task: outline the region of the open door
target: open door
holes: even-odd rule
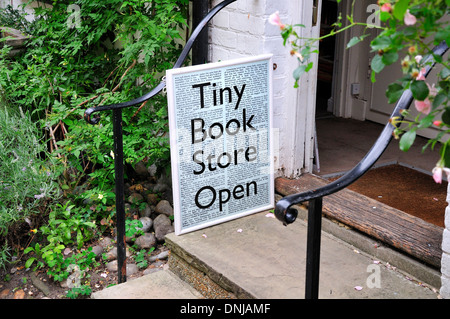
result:
[[[375,28],[366,30],[370,35],[361,43],[347,50],[346,46],[351,37],[362,35],[363,29],[356,27],[337,35],[334,62],[332,105],[327,108],[336,116],[339,117],[373,121],[384,125],[388,121],[395,104],[389,104],[385,93],[389,84],[404,76],[401,70],[401,59],[406,55],[401,53],[398,62],[384,68],[376,77],[376,81],[372,84],[371,77],[371,61],[376,53],[371,51],[369,43],[381,32]],[[369,23],[377,9],[377,0],[360,0],[355,3],[354,12],[355,20]],[[343,17],[352,11],[352,0],[342,0],[338,8]],[[430,127],[431,128],[418,130],[416,134],[428,138],[436,137],[438,128]],[[426,81],[431,84],[436,82],[436,77],[440,69],[436,68],[431,71]],[[415,118],[418,114],[413,103],[410,108],[410,118]]]
[[[399,57],[399,61],[387,67],[376,76],[376,82],[371,84],[371,97],[367,106],[368,108],[366,112],[366,119],[379,123],[385,124],[388,120],[394,106],[393,104],[389,104],[385,93],[388,85],[403,76],[401,69],[401,59]],[[439,129],[435,127],[430,127],[430,128],[418,130],[416,134],[428,138],[434,138],[437,134]],[[437,75],[441,70],[437,67],[431,71],[426,80],[427,83],[432,84],[437,82]],[[409,110],[410,112],[409,119],[414,119],[419,113],[416,109],[413,102]],[[445,56],[443,60],[447,59]],[[405,55],[400,55],[400,57],[404,56]]]

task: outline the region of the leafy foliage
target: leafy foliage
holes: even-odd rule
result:
[[[2,105],[0,109],[0,149],[0,236],[6,236],[11,225],[18,221],[23,221],[33,215],[41,212],[42,204],[52,198],[57,199],[57,190],[54,180],[54,173],[48,162],[42,160],[41,155],[46,154],[46,149],[42,134],[30,118],[29,114],[25,114],[20,110],[11,110]]]
[[[102,1],[76,0],[69,4],[65,1],[54,1],[52,6],[39,6],[34,9],[35,20],[31,23],[25,20],[23,10],[0,9],[0,23],[20,29],[32,35],[25,52],[12,58],[8,57],[9,47],[0,48],[0,97],[9,109],[22,109],[45,135],[45,144],[36,137],[28,147],[29,156],[34,156],[47,147],[51,154],[44,157],[52,168],[52,179],[57,181],[63,193],[63,200],[60,204],[49,207],[48,223],[37,230],[34,238],[39,238],[39,243],[31,243],[24,253],[28,255],[27,267],[48,267],[48,273],[58,280],[67,278],[67,259],[63,255],[63,250],[68,247],[78,248],[98,234],[109,231],[113,224],[112,217],[115,213],[113,142],[111,114],[103,114],[99,125],[90,125],[83,119],[84,111],[89,107],[128,101],[143,95],[160,82],[166,69],[171,68],[181,52],[186,24],[188,0],[155,0],[151,1],[131,0],[126,1],[110,0]],[[123,109],[124,155],[128,167],[132,168],[137,162],[144,160],[163,169],[169,167],[168,115],[165,96],[158,96],[136,108]],[[0,147],[9,159],[0,165],[10,165],[15,139],[9,139],[7,145],[0,141]],[[88,287],[80,286],[70,292],[70,298],[89,293]],[[0,191],[11,184],[3,175],[0,168]],[[27,166],[28,171],[34,169],[47,177],[44,166]],[[24,204],[13,202],[0,206],[13,209]],[[29,193],[32,199],[37,190],[45,187],[38,183]],[[30,129],[34,125],[23,124],[22,129]],[[92,259],[92,256],[84,256],[80,260]],[[22,174],[22,165],[16,172]],[[45,194],[51,193],[46,185]],[[2,211],[0,217],[9,216]],[[74,263],[80,265],[78,258]]]

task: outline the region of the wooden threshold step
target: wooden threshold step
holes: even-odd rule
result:
[[[441,263],[442,250],[441,248],[443,228],[427,222],[421,219],[394,208],[348,189],[344,189],[323,199],[323,214],[328,217],[339,221],[412,256],[434,267],[439,268]],[[304,174],[297,179],[289,179],[280,177],[275,180],[275,188],[277,193],[285,196],[315,189],[328,184],[328,181],[311,174]]]

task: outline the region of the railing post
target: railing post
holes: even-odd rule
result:
[[[192,65],[198,65],[206,63],[208,58],[208,28],[207,26],[203,28],[193,45],[192,52]],[[193,5],[193,24],[194,28],[198,26],[207,15],[209,11],[209,0],[196,0],[192,1]]]
[[[118,282],[121,283],[126,282],[126,259],[125,236],[125,218],[124,195],[124,175],[123,152],[123,132],[122,127],[123,123],[122,118],[122,109],[113,109],[113,127],[114,149],[115,177],[116,212],[116,228],[117,232],[118,276]]]
[[[321,234],[322,212],[322,197],[317,198],[309,201],[308,212],[307,244],[306,276],[305,281],[305,299],[318,299],[319,287],[320,254],[321,244]]]

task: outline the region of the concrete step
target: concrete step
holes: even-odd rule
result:
[[[266,216],[267,212],[258,213],[201,230],[177,236],[170,234],[166,237],[166,242],[171,251],[168,268],[200,292],[206,298],[226,298],[289,299],[304,298],[307,226],[300,216],[306,216],[306,210],[298,206],[300,219],[286,227],[277,220]],[[423,280],[414,280],[412,275],[403,273],[399,267],[363,252],[327,231],[322,231],[322,238],[319,298],[337,298],[352,299],[361,298],[384,299],[407,298],[438,298],[438,290],[432,286],[424,287]],[[380,247],[380,243],[356,232],[323,218],[323,230],[334,230],[335,234],[367,247],[377,247],[378,252],[373,252],[389,260],[397,261],[402,265],[407,264],[418,275],[436,282],[440,277],[438,272],[423,265],[386,247]]]
[[[177,236],[173,233],[166,236],[166,245],[170,248],[169,270],[161,271],[114,286],[93,294],[92,298],[99,299],[125,298],[172,299],[204,298],[209,299],[304,299],[306,248],[306,210],[302,207],[297,207],[300,216],[296,222],[286,227],[277,220],[266,216],[268,212],[262,212],[193,232]],[[319,298],[357,299],[361,298],[380,299],[438,299],[438,287],[422,283],[429,282],[440,283],[440,273],[436,271],[355,231],[324,218],[323,223]],[[405,273],[400,269],[408,269],[410,273]]]
[[[134,279],[130,280],[124,283],[113,286],[97,292],[93,293],[91,297],[93,299],[199,299],[203,298],[201,294],[185,282],[168,270],[162,270]]]

